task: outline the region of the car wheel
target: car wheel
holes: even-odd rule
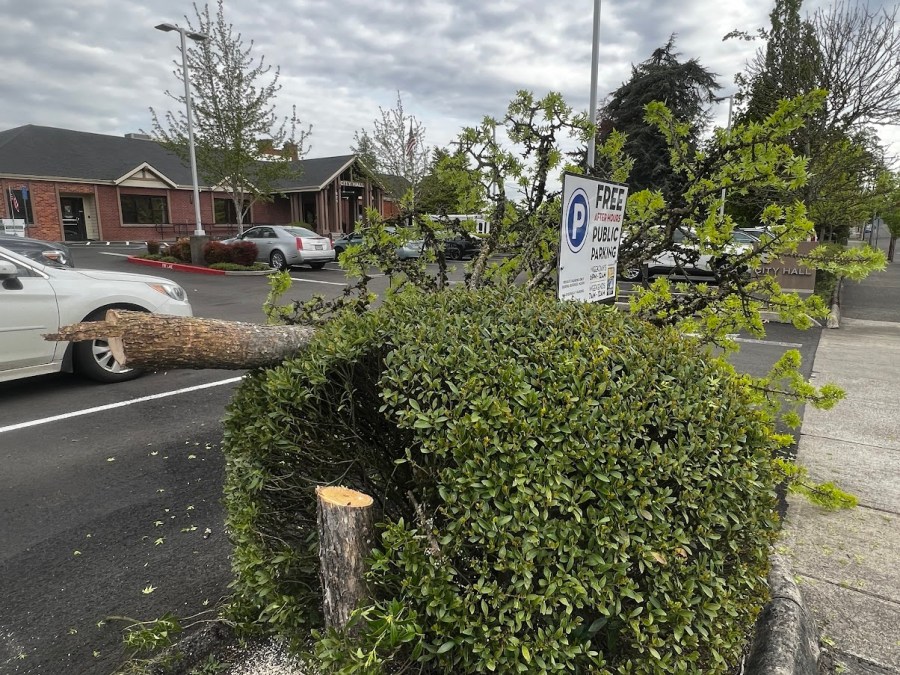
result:
[[[623,268],[620,275],[622,280],[626,281],[631,282],[637,281],[641,279],[641,268],[636,266],[632,267]]]
[[[336,257],[339,256],[344,253],[345,249],[343,246],[335,246],[334,249]]]
[[[445,251],[445,255],[448,259],[453,260],[462,260],[461,250],[456,246],[451,245],[446,247]]]
[[[288,267],[286,258],[283,252],[277,249],[271,252],[270,259],[270,268],[278,270],[284,270]]]
[[[311,262],[310,265],[312,269],[316,270],[320,270],[324,268],[325,264],[325,262]]]
[[[78,342],[73,345],[74,370],[80,375],[101,383],[108,384],[126,381],[139,377],[143,371],[122,366],[113,358],[111,349],[107,340],[96,339]],[[88,316],[84,321],[101,321],[105,318],[106,310],[96,310]]]

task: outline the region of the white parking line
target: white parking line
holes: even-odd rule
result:
[[[333,266],[326,265],[325,269],[330,271],[345,272],[341,267],[337,266],[331,267]],[[369,277],[374,278],[384,277],[384,274],[370,274]],[[333,264],[337,265],[336,263]]]
[[[124,257],[131,257],[131,254],[126,254],[110,252],[100,252],[101,255],[113,256]]]
[[[204,384],[142,397],[127,401],[99,406],[21,423],[0,427],[0,433],[13,431],[81,416],[150,401],[234,383],[240,381],[243,376],[241,376]]]
[[[295,281],[311,283],[325,284],[330,285],[344,286],[347,284],[344,282],[332,282],[317,280],[308,279],[304,278],[291,277],[292,280]]]
[[[735,337],[731,337],[735,342],[751,344],[755,344],[777,346],[781,347],[798,349],[804,346],[802,343],[788,342],[770,340]]]

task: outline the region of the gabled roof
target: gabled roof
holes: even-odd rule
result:
[[[299,178],[291,180],[276,182],[276,187],[287,192],[294,191],[317,191],[322,189],[330,182],[353,164],[357,158],[356,154],[331,157],[299,160],[291,163],[294,167],[299,167],[301,171]]]
[[[191,186],[192,182],[190,171],[178,157],[153,141],[30,125],[0,132],[0,174],[55,179],[71,179],[83,182],[113,183],[124,175],[129,175],[145,163],[180,186]]]
[[[114,181],[115,184],[118,185],[128,180],[138,172],[147,169],[161,181],[173,188],[177,188],[177,184],[173,181],[163,174],[157,171],[147,162],[143,162],[142,164],[129,171]]]
[[[117,184],[141,168],[147,168],[176,186],[187,189],[192,186],[191,170],[178,156],[152,140],[114,136],[32,125],[28,125],[0,132],[0,175],[34,179],[67,180],[78,182]],[[294,163],[301,171],[299,178],[279,182],[276,187],[283,192],[319,191],[357,161],[357,155],[350,155],[300,160]]]

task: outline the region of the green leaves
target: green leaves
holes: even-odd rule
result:
[[[503,287],[472,292],[457,288],[441,294],[400,293],[366,315],[344,314],[321,330],[302,357],[244,379],[228,411],[226,426],[228,527],[235,545],[235,617],[299,635],[315,624],[318,590],[313,485],[338,482],[379,497],[381,529],[368,574],[373,603],[360,609],[354,635],[323,634],[317,647],[333,672],[376,673],[422,663],[441,672],[681,672],[688,663],[718,673],[734,659],[765,595],[766,549],[775,529],[771,493],[776,474],[770,460],[778,440],[741,379],[680,332],[639,322],[608,307],[557,303],[552,296]]]

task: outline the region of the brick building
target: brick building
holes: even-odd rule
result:
[[[193,186],[189,167],[178,157],[148,137],[134,134],[121,137],[29,125],[0,132],[0,217],[11,227],[24,221],[26,236],[51,241],[117,240],[169,240],[194,232]],[[395,205],[382,180],[372,174],[354,155],[297,160],[298,178],[282,182],[272,201],[254,203],[243,225],[302,222],[325,235],[351,231],[369,206],[388,218],[396,213]],[[228,237],[237,231],[233,202],[229,193],[201,184],[200,204],[202,227],[212,237]]]

